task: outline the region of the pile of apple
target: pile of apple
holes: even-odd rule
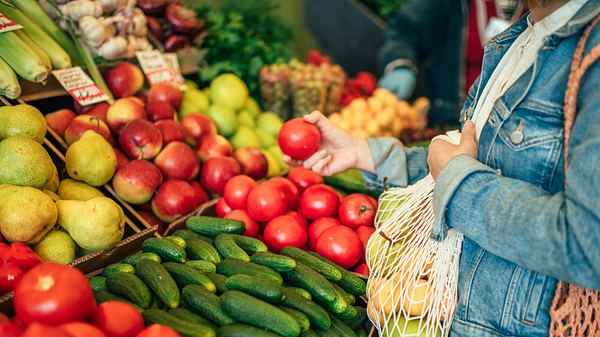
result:
[[[373,223],[378,201],[368,196],[360,194],[353,194],[343,197],[331,187],[323,184],[323,178],[312,171],[299,167],[291,170],[287,178],[275,177],[260,183],[245,175],[235,177],[228,181],[224,188],[223,197],[217,201],[216,214],[220,217],[242,221],[247,225],[244,235],[261,238],[271,250],[277,252],[283,248],[289,246],[313,250],[348,269],[353,269],[360,274],[369,275],[364,258],[365,247],[369,238],[374,231]]]

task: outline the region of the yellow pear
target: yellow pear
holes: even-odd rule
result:
[[[100,186],[105,184],[110,181],[115,172],[117,165],[117,159],[114,151],[111,145],[100,135],[93,131],[87,130],[80,139],[71,144],[66,153],[66,169],[70,177],[76,180],[83,181],[93,186]]]
[[[26,104],[20,104],[13,106],[6,106],[0,107],[0,141],[7,138],[15,136],[24,136],[32,139],[41,144],[43,144],[45,135],[47,130],[47,124],[45,118],[39,110],[33,106]]]
[[[59,197],[64,200],[76,200],[85,201],[93,198],[105,196],[100,190],[83,182],[76,181],[71,179],[65,179],[60,182],[58,189],[58,193]]]
[[[77,246],[68,233],[61,230],[52,230],[37,244],[33,248],[33,249],[43,262],[54,262],[64,264],[70,264],[76,257]]]
[[[44,190],[48,190],[53,192],[57,192],[59,184],[59,175],[56,166],[53,166],[53,171],[52,175],[50,179],[42,189]]]
[[[0,142],[0,183],[22,186],[27,186],[41,189],[48,184],[54,173],[55,168],[52,160],[42,145],[31,138],[24,136],[15,136],[6,139]]]

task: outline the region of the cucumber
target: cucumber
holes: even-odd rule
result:
[[[291,285],[303,288],[310,292],[314,299],[324,302],[331,302],[335,300],[336,294],[334,289],[330,282],[323,276],[312,269],[298,262],[295,269],[289,272],[283,273],[287,283]]]
[[[353,305],[348,305],[345,311],[336,315],[339,318],[343,320],[347,320],[355,318],[357,316],[358,312],[356,308],[357,307],[351,306]]]
[[[207,326],[183,320],[162,310],[153,309],[149,309],[142,312],[143,319],[146,325],[159,324],[172,328],[183,337],[216,337],[216,331]]]
[[[186,242],[183,238],[176,236],[168,236],[163,239],[170,241],[174,243],[182,249],[185,249],[186,247]]]
[[[344,313],[349,305],[348,304],[345,300],[343,296],[337,292],[335,292],[335,296],[333,301],[329,302],[318,300],[319,304],[324,308],[328,310],[331,313],[337,315]]]
[[[293,318],[295,319],[299,326],[302,333],[310,329],[310,322],[307,316],[303,313],[294,309],[283,307],[281,309]]]
[[[161,265],[168,271],[168,272],[173,278],[177,284],[181,287],[192,284],[202,285],[207,290],[212,293],[216,292],[216,288],[214,284],[210,279],[200,272],[186,265],[181,264],[172,262],[168,262]]]
[[[242,234],[245,230],[245,224],[241,221],[226,219],[204,216],[192,216],[186,220],[186,227],[196,233],[210,237],[215,237],[219,234]]]
[[[135,267],[136,275],[140,277],[165,305],[166,307],[171,309],[179,306],[180,300],[180,295],[179,290],[175,281],[170,275],[169,273],[162,265],[155,261],[147,259],[142,259]]]
[[[214,244],[218,251],[224,258],[235,259],[244,261],[249,262],[251,257],[241,248],[237,244],[233,238],[228,234],[220,234],[215,237]]]
[[[102,276],[106,277],[114,273],[120,272],[129,273],[133,274],[135,271],[134,267],[132,265],[125,263],[117,263],[107,266],[102,272]]]
[[[251,262],[261,265],[269,267],[277,271],[281,272],[285,272],[290,271],[294,269],[296,265],[296,261],[289,257],[269,252],[256,252],[251,257]]]
[[[250,325],[235,323],[237,324],[232,324],[223,326],[219,328],[218,333],[218,337],[280,337],[279,335],[270,332]]]
[[[99,291],[94,293],[94,296],[98,304],[111,301],[118,301],[126,303],[136,307],[136,309],[141,310],[141,308],[130,301],[120,296],[119,296],[107,291]]]
[[[342,337],[357,337],[353,330],[349,327],[342,321],[335,317],[331,317],[332,321],[332,328]]]
[[[274,281],[270,279],[242,274],[238,274],[232,276],[227,279],[226,284],[227,289],[234,290],[238,290],[249,294],[258,298],[274,304],[280,303],[283,295],[282,287]]]
[[[229,277],[220,274],[212,273],[206,273],[205,275],[215,284],[217,292],[217,294],[221,294],[228,290],[226,286],[226,282],[228,278]]]
[[[322,275],[329,280],[335,282],[341,280],[342,274],[339,268],[326,263],[301,249],[294,247],[286,247],[281,250],[281,254],[290,257],[294,259],[298,262],[300,262]]]
[[[336,282],[340,287],[349,293],[353,295],[358,296],[363,295],[366,291],[366,287],[367,285],[365,281],[359,277],[339,266],[334,263],[326,258],[318,254],[313,252],[308,252],[313,256],[333,266],[338,268],[342,274],[342,279]]]
[[[262,241],[252,237],[241,235],[233,234],[229,234],[234,240],[239,247],[249,254],[254,254],[260,252],[268,252],[268,247]]]
[[[231,276],[237,274],[244,274],[248,275],[268,278],[273,280],[277,283],[281,285],[283,281],[282,275],[270,268],[252,263],[233,259],[227,259],[222,261],[217,266],[217,273],[227,276]]]
[[[308,330],[304,332],[303,332],[301,336],[304,337],[319,337],[319,335],[315,332],[312,330]]]
[[[294,318],[289,315],[280,309],[270,304],[242,292],[232,290],[224,293],[221,297],[221,305],[224,311],[230,315],[234,319],[241,322],[250,324],[268,330],[286,337],[297,337],[300,333],[300,328]]]
[[[94,276],[88,279],[91,287],[94,292],[102,291],[106,291],[107,290],[106,285],[106,277],[100,276]]]
[[[312,301],[312,295],[306,290],[302,288],[296,287],[287,287],[285,288],[295,292],[304,298],[309,301]]]
[[[330,329],[317,331],[318,336],[323,337],[341,337],[333,327],[328,328]]]
[[[176,244],[170,241],[165,239],[155,238],[149,238],[143,242],[142,247],[142,252],[152,252],[160,256],[161,260],[167,262],[182,262],[185,260],[186,256],[185,250],[180,247]]]
[[[147,309],[163,309],[164,307],[164,305],[156,295],[154,295],[152,299],[152,301],[150,307]]]
[[[358,306],[354,306],[355,312],[356,310],[356,315],[352,318],[342,318],[342,321],[351,328],[355,330],[361,327],[365,327],[364,326],[365,323],[368,318],[367,316],[367,312],[365,308]]]
[[[190,267],[202,273],[214,273],[216,272],[216,268],[215,264],[209,261],[201,260],[189,260],[185,262],[185,265]]]
[[[173,236],[181,237],[182,238],[187,241],[187,240],[192,239],[199,239],[211,244],[213,243],[213,240],[210,238],[196,233],[188,229],[180,229],[173,232]]]
[[[313,302],[307,300],[294,291],[287,288],[283,289],[284,296],[282,300],[282,304],[283,306],[297,310],[305,314],[308,318],[312,326],[322,329],[328,329],[331,325],[331,320],[329,314],[321,307]]]
[[[338,285],[336,283],[332,283],[332,285],[336,291],[337,292],[342,295],[348,304],[355,304],[356,300],[355,296],[347,292]]]
[[[154,253],[150,252],[139,252],[130,256],[129,256],[122,261],[126,263],[130,264],[134,266],[141,260],[144,259],[148,259],[153,260],[159,263],[161,263],[162,262],[160,256]]]
[[[152,293],[148,287],[139,277],[134,274],[121,272],[111,274],[107,277],[106,282],[107,290],[117,295],[123,296],[144,309],[150,307],[152,300]]]
[[[223,311],[220,298],[216,295],[207,291],[204,287],[196,285],[190,285],[183,288],[182,293],[182,298],[187,308],[196,313],[218,325],[225,325],[234,323],[234,321],[228,314]]]
[[[218,252],[213,245],[207,242],[200,239],[188,239],[186,242],[186,251],[189,258],[195,260],[203,260],[218,264],[221,260]]]
[[[187,309],[183,308],[176,308],[169,311],[170,314],[183,320],[188,322],[193,323],[204,325],[216,330],[217,328],[213,323],[199,315],[198,315],[191,311]]]

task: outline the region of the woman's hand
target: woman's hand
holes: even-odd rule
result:
[[[284,155],[284,161],[291,166],[302,166],[315,172],[321,175],[327,176],[342,172],[348,169],[355,168],[371,172],[375,172],[374,164],[371,157],[371,152],[367,140],[362,138],[355,137],[338,127],[332,124],[324,115],[317,111],[304,116],[304,120],[315,125],[319,128],[321,135],[321,145],[319,150],[306,160],[302,161],[292,160],[289,156]]]
[[[435,180],[438,176],[450,160],[459,155],[467,155],[477,159],[477,151],[478,147],[475,136],[474,125],[473,121],[466,121],[461,134],[460,144],[456,145],[442,139],[438,139],[431,142],[429,149],[427,161],[430,171],[430,173]]]

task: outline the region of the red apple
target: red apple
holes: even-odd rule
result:
[[[200,160],[204,162],[211,158],[220,157],[226,157],[232,155],[232,147],[228,140],[222,136],[217,134],[210,134],[205,136],[200,144],[196,149],[196,153]]]
[[[128,157],[119,149],[115,147],[113,147],[113,149],[117,158],[117,170],[121,169],[124,166],[130,161]]]
[[[159,188],[157,193],[152,201],[152,209],[154,214],[161,220],[165,222],[170,222],[196,209],[200,204],[197,196],[197,192],[191,184],[185,181],[176,179],[172,179],[164,182]]]
[[[137,119],[146,119],[146,113],[142,104],[134,97],[129,97],[116,100],[113,104],[107,111],[107,122],[113,132],[117,133],[130,121]]]
[[[251,177],[258,180],[263,178],[266,176],[268,167],[267,160],[263,153],[259,149],[248,147],[243,147],[238,149],[234,152],[233,156],[239,163],[241,167],[242,173]]]
[[[112,138],[108,126],[101,120],[95,117],[86,115],[81,115],[74,118],[69,124],[65,130],[64,134],[66,143],[70,145],[81,137],[85,131],[92,130],[99,134],[103,137],[110,142]]]
[[[181,124],[187,143],[193,146],[200,144],[203,137],[209,134],[216,134],[217,130],[215,125],[212,120],[208,117],[204,115],[196,113],[191,114],[187,115],[181,120]]]
[[[176,113],[176,111],[170,103],[166,102],[156,101],[158,102],[152,102],[147,105],[146,111],[150,120],[155,121],[167,119],[171,119],[172,120]]]
[[[152,159],[159,153],[162,147],[162,135],[159,129],[152,122],[142,119],[136,119],[129,122],[122,130],[119,136],[119,144],[121,149],[132,159]]]
[[[145,108],[146,104],[146,97],[143,92],[141,92],[136,96],[131,96],[127,98],[139,105],[143,108]]]
[[[105,73],[104,77],[109,88],[116,98],[126,97],[134,95],[143,87],[144,81],[144,77],[142,72],[138,66],[129,62],[120,62],[118,65],[110,69]]]
[[[102,102],[95,105],[90,108],[85,110],[85,114],[93,116],[98,118],[104,121],[105,122],[107,122],[107,112],[110,106],[107,102]]]
[[[61,109],[45,115],[45,117],[48,127],[49,127],[58,134],[59,134],[61,138],[64,138],[64,134],[66,129],[71,122],[76,116],[75,112],[69,109]]]
[[[152,211],[144,210],[140,210],[139,212],[138,210],[139,215],[145,220],[148,225],[152,226],[156,226],[158,227],[157,232],[158,233],[162,235],[166,229],[166,224],[153,214]]]
[[[186,141],[182,130],[178,122],[170,119],[166,119],[164,120],[159,120],[154,123],[160,130],[163,137],[163,145],[176,141],[182,142]]]
[[[157,102],[165,102],[170,104],[174,109],[178,109],[180,107],[182,100],[182,91],[174,85],[164,82],[163,83],[159,83],[152,86],[148,94],[148,104],[153,104]]]
[[[207,160],[204,164],[201,175],[201,182],[204,187],[216,194],[221,194],[227,181],[235,176],[240,174],[240,166],[234,158],[228,157],[215,157]]]
[[[172,179],[191,180],[198,176],[200,168],[200,163],[192,149],[186,144],[182,142],[171,142],[159,153],[155,160],[155,163],[163,173],[166,179]]]
[[[199,182],[195,181],[191,182],[191,185],[194,189],[196,193],[197,198],[199,199],[199,203],[202,204],[210,200],[210,198],[208,194]]]
[[[119,197],[130,204],[138,205],[150,201],[156,190],[162,181],[162,175],[158,167],[151,163],[145,160],[133,160],[118,170],[113,178],[112,186]]]

